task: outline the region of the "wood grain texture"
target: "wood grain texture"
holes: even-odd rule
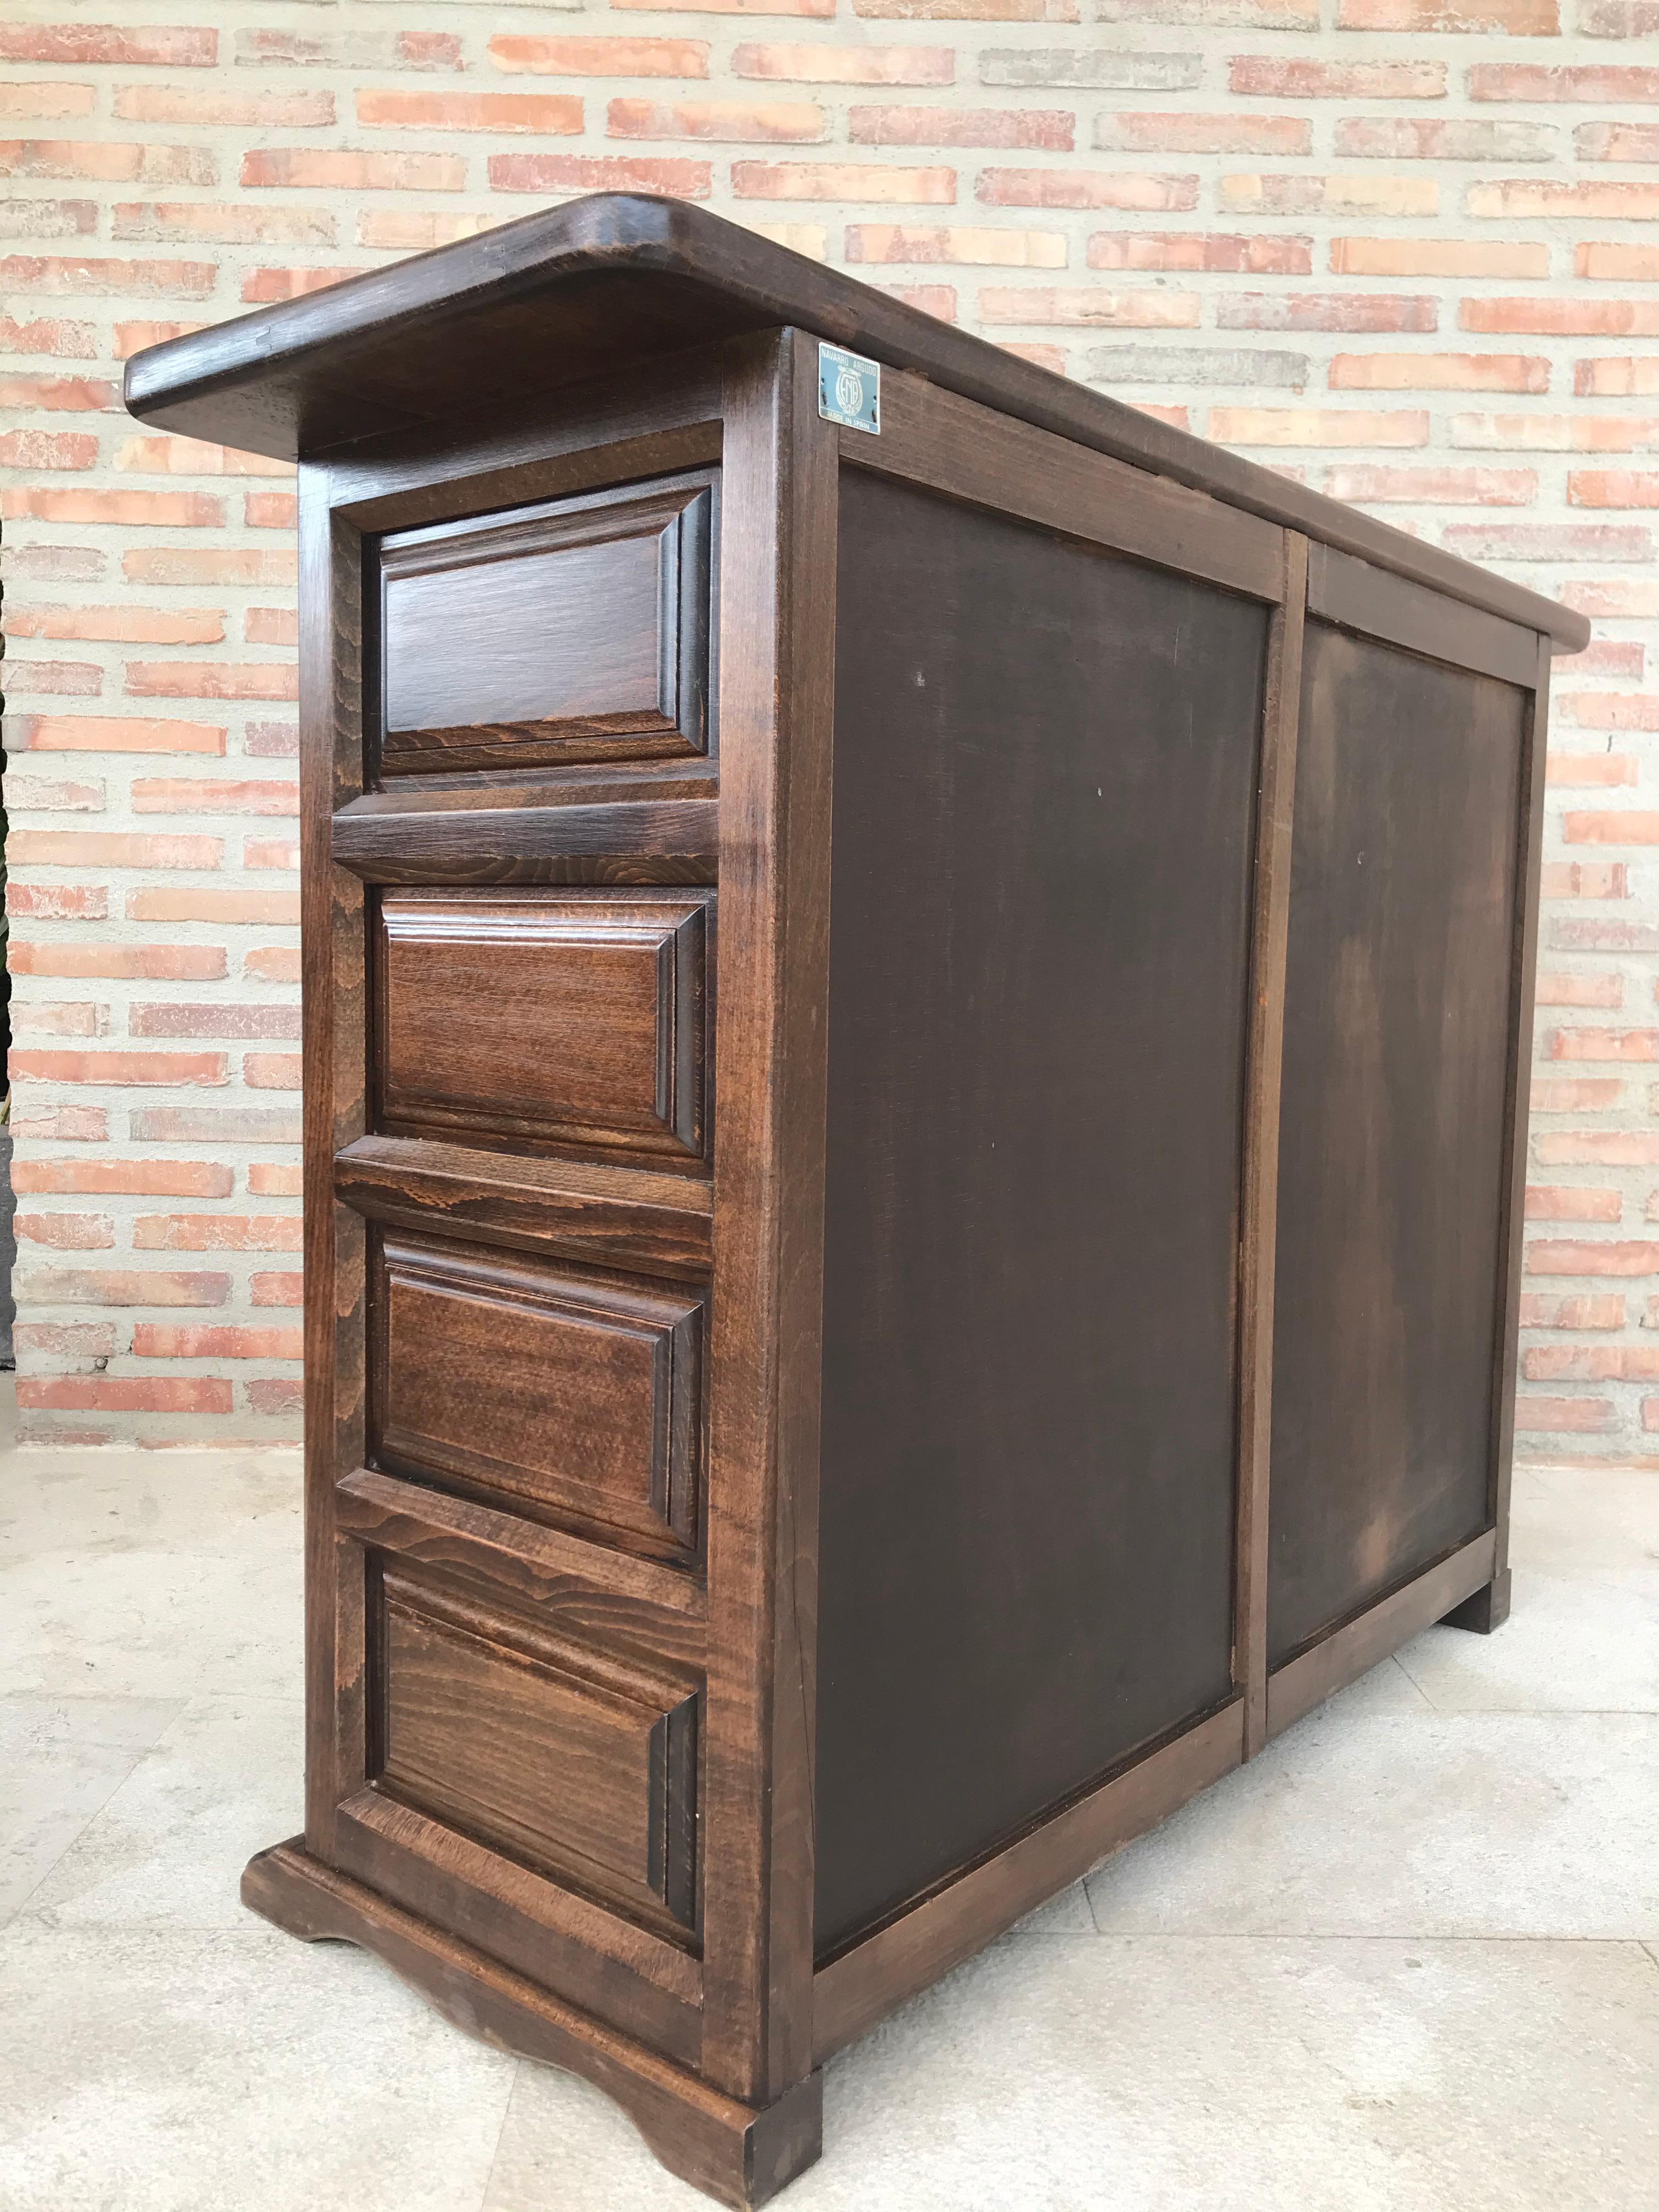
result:
[[[566,1531],[552,1528],[470,1498],[458,1498],[378,1469],[359,1468],[337,1484],[335,1509],[338,1528],[367,1547],[437,1570],[453,1569],[495,1585],[567,1639],[621,1645],[701,1672],[706,1656],[706,1600],[702,1584],[690,1575]]]
[[[452,1824],[370,1786],[344,1801],[338,1813],[337,1869],[432,1923],[459,1932],[504,1965],[528,1974],[554,1994],[683,2063],[696,2065],[702,2037],[702,1965],[681,1929],[647,1924],[647,1916],[623,1912],[563,1880],[556,1880]]]
[[[1530,688],[1536,679],[1537,630],[1446,599],[1441,593],[1325,545],[1310,547],[1307,609],[1311,617],[1455,666]]]
[[[243,1877],[244,1902],[296,1936],[352,1942],[374,1952],[454,2024],[496,2047],[576,2073],[594,2082],[629,2115],[659,2159],[684,2179],[723,2203],[744,2209],[765,2203],[819,2154],[822,2127],[821,2076],[813,2072],[769,2109],[755,2110],[722,2094],[690,2072],[605,2026],[479,1950],[317,1862],[295,1840],[258,1855]]]
[[[1527,699],[1515,688],[1310,622],[1305,645],[1285,1021],[1273,1411],[1269,1650],[1275,1668],[1334,1624],[1487,1527],[1494,1420],[1492,1394],[1518,899],[1516,829]]]
[[[362,549],[356,532],[331,515],[327,471],[307,466],[299,479],[301,584],[300,702],[303,1195],[305,1298],[307,1833],[312,1849],[327,1853],[339,1798],[362,1783],[365,1769],[365,1580],[362,1553],[338,1540],[332,1516],[336,1480],[364,1457],[366,1407],[366,1238],[363,1220],[333,1197],[334,1152],[362,1134],[367,1125],[367,922],[362,884],[331,862],[326,824],[362,788]]]
[[[1004,1932],[1025,1915],[1241,1763],[1242,1707],[1236,1700],[1170,1741],[1141,1753],[1124,1770],[1068,1804],[818,1969],[814,1984],[816,2048],[820,2063]]]
[[[461,1586],[398,1571],[382,1575],[378,1790],[636,1917],[666,1919],[690,1932],[696,1924],[696,1693],[684,1684],[589,1646],[572,1644],[477,1601]]]
[[[388,536],[380,541],[380,773],[388,775],[436,769],[518,771],[568,762],[703,753],[708,750],[711,548],[715,478],[703,477],[538,505]]]
[[[1282,532],[1272,524],[1170,479],[1101,455],[910,375],[893,374],[884,380],[880,437],[844,429],[840,434],[842,462],[926,486],[989,509],[1266,600],[1278,600],[1285,586]]]
[[[836,479],[834,434],[816,415],[815,368],[787,332],[734,354],[727,391],[720,588],[721,838],[714,1276],[712,1288],[709,1474],[705,2073],[728,2093],[764,2102],[811,2071],[812,1644],[815,1609],[817,1437],[823,1222],[823,1073]]]
[[[717,343],[690,348],[669,358],[631,361],[605,377],[562,383],[553,404],[545,388],[517,395],[500,407],[392,424],[335,450],[330,459],[342,512],[356,528],[370,534],[430,525],[542,500],[616,488],[719,463],[721,452],[724,349]]]
[[[602,1272],[510,1261],[478,1245],[386,1235],[378,1240],[371,1310],[371,1455],[375,1464],[412,1479],[447,1480],[495,1503],[676,1558],[692,1553],[700,1540],[704,1299],[696,1292]]]
[[[1257,792],[1244,1141],[1239,1310],[1239,1454],[1233,1619],[1235,1681],[1243,1693],[1244,1757],[1253,1757],[1266,1742],[1269,1499],[1273,1312],[1284,1004],[1308,556],[1307,540],[1289,533],[1284,541],[1285,591],[1270,630]]]
[[[712,1190],[707,1180],[603,1163],[544,1158],[426,1139],[376,1134],[358,1138],[337,1156],[334,1185],[337,1198],[372,1218],[412,1227],[479,1234],[506,1249],[540,1251],[653,1272],[704,1273],[712,1261]]]
[[[1492,1579],[1496,1533],[1489,1529],[1420,1572],[1334,1630],[1270,1675],[1268,1688],[1268,1735],[1273,1737],[1443,1617],[1455,1605]]]
[[[397,1133],[458,1132],[654,1155],[690,1164],[704,1152],[705,1010],[708,900],[692,893],[484,894],[435,890],[386,893],[379,902],[374,982],[376,1127]]]
[[[416,885],[712,884],[715,876],[719,811],[710,799],[629,800],[589,806],[555,805],[536,809],[495,807],[397,812],[348,806],[333,820],[331,849],[336,864],[371,883]]]
[[[1237,1416],[1235,1331],[1253,823],[1268,621],[1265,605],[855,469],[842,475],[831,948],[818,1643],[817,1942],[822,1957],[1112,1770],[1131,1752],[1231,1695]]]
[[[520,830],[533,835],[537,824],[526,818],[552,808],[568,815],[579,808],[653,802],[667,805],[718,797],[718,772],[714,761],[701,756],[679,759],[605,760],[549,766],[532,772],[480,775],[431,770],[415,779],[398,779],[365,793],[343,811],[343,823],[406,820],[417,835],[427,816],[479,811],[495,816],[500,834],[510,843]],[[708,850],[711,860],[717,857],[717,841],[711,841]]]
[[[126,367],[125,404],[139,418],[195,436],[291,459],[401,428],[523,407],[560,383],[579,384],[747,332],[789,325],[1125,462],[1198,489],[1551,635],[1577,652],[1589,638],[1585,619],[1355,509],[1031,363],[880,291],[684,202],[613,193],[578,200],[289,302],[143,350]]]

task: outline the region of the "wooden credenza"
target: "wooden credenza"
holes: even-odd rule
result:
[[[286,1929],[367,1944],[465,2027],[599,2081],[675,2169],[731,2203],[758,2203],[817,2156],[824,2057],[1427,1623],[1502,1620],[1524,1112],[1548,654],[1586,640],[1580,617],[690,208],[616,197],[580,202],[135,357],[127,404],[143,421],[301,463],[307,1328],[308,1765],[304,1832],[249,1866],[246,1899]]]

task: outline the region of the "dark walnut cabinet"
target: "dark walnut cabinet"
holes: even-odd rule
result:
[[[294,1933],[368,1945],[460,2024],[599,2083],[675,2170],[732,2204],[758,2203],[817,2155],[824,2058],[1429,1622],[1488,1629],[1503,1618],[1522,1162],[1549,653],[1585,642],[1580,617],[702,213],[665,201],[584,200],[135,357],[126,400],[143,422],[300,463],[306,1145],[308,1766],[303,1833],[252,1863],[247,1902]]]

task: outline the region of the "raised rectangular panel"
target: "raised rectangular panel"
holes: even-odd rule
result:
[[[434,890],[390,892],[380,899],[376,969],[379,1125],[391,1133],[457,1132],[646,1153],[684,1161],[703,1154],[707,893],[579,894]]]
[[[1305,640],[1285,991],[1270,1496],[1269,1648],[1274,1667],[1487,1528],[1495,1405],[1511,994],[1518,887],[1516,830],[1528,700],[1518,686],[1310,621]]]
[[[710,557],[714,494],[708,477],[646,491],[604,494],[398,534],[380,542],[380,772],[508,769],[607,758],[702,754],[709,750]]]
[[[703,1301],[696,1291],[386,1234],[374,1288],[372,1389],[374,1457],[380,1465],[417,1480],[433,1475],[528,1506],[538,1515],[669,1555],[683,1554],[697,1542]]]
[[[814,1784],[816,1942],[822,1958],[1231,1694],[1237,1376],[1235,1332],[1253,834],[1268,618],[1264,605],[1036,526],[844,467],[840,481]]]
[[[560,1642],[454,1586],[387,1569],[382,1577],[377,1790],[538,1871],[652,1923],[692,1932],[696,1925],[696,1693],[678,1678]]]

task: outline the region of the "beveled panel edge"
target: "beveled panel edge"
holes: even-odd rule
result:
[[[556,928],[549,910],[561,901],[538,899],[526,887],[446,884],[405,886],[397,900],[383,897],[372,907],[369,959],[370,1016],[374,1043],[370,1100],[374,1133],[465,1145],[468,1139],[535,1152],[563,1151],[696,1176],[710,1174],[714,898],[707,888],[656,885],[572,890]],[[393,998],[390,960],[394,945],[420,939],[417,916],[431,916],[427,943],[467,941],[466,922],[483,928],[485,908],[525,917],[522,935],[505,929],[502,940],[517,951],[536,945],[586,950],[630,948],[650,962],[654,994],[653,1104],[648,1115],[582,1118],[575,1112],[507,1110],[477,1096],[405,1091],[397,1085],[390,1031]],[[451,911],[461,920],[445,930],[441,918]]]
[[[368,1217],[404,1228],[485,1237],[512,1250],[556,1255],[579,1262],[706,1275],[713,1264],[712,1186],[706,1176],[467,1146],[434,1138],[369,1133],[355,1140],[335,1157],[335,1192],[340,1201]]]
[[[354,1139],[336,1155],[337,1180],[341,1170],[474,1179],[490,1187],[533,1192],[540,1203],[553,1205],[566,1201],[663,1212],[685,1218],[684,1235],[701,1235],[706,1254],[709,1235],[692,1225],[712,1218],[713,1193],[707,1180],[635,1167],[465,1146],[455,1142],[368,1133]]]
[[[1314,542],[1310,548],[1307,611],[1310,617],[1424,656],[1531,690],[1538,683],[1539,634],[1497,615],[1446,598],[1430,587],[1379,568],[1353,556]]]
[[[1091,1790],[1053,1811],[1024,1832],[817,1967],[813,1980],[814,2059],[819,2064],[1096,1865],[1104,1856],[1149,1829],[1243,1761],[1243,1699],[1238,1696],[1133,1759]]]
[[[648,710],[401,728],[386,732],[379,749],[377,769],[380,788],[432,775],[511,775],[560,766],[682,758],[702,760],[702,748],[690,744],[676,722],[655,708]]]
[[[722,386],[723,342],[635,366],[611,378],[564,386],[551,418],[544,393],[501,409],[486,428],[467,428],[451,418],[390,427],[330,452],[338,509],[363,533],[379,535],[487,514],[514,504],[574,497],[720,465],[723,447]]]
[[[1331,1631],[1269,1674],[1267,1683],[1267,1735],[1274,1737],[1422,1630],[1432,1625],[1493,1577],[1498,1534],[1490,1528]]]
[[[566,1954],[560,1978],[574,1994],[592,1975],[573,1976],[570,1967],[602,1960],[639,1978],[684,2008],[701,2008],[702,1986],[702,1966],[695,1953],[629,1915],[536,1870],[411,1804],[369,1787],[348,1798],[339,1808],[342,1867],[393,1894],[378,1844],[409,1855],[415,1877],[434,1867],[442,1876],[495,1903],[577,1952],[576,1960]],[[368,1850],[352,1850],[353,1830],[370,1844]]]
[[[713,472],[707,468],[617,484],[599,483],[563,495],[534,498],[378,534],[382,575],[427,574],[459,566],[470,567],[544,551],[555,551],[653,534],[621,526],[622,513],[641,516],[660,509],[657,535],[712,489]]]
[[[385,534],[377,541],[379,581],[374,648],[382,664],[375,693],[384,723],[374,735],[375,781],[448,773],[518,773],[585,764],[680,758],[690,764],[709,764],[716,750],[713,657],[719,471],[708,467],[620,485],[610,485]],[[648,537],[655,539],[658,574],[656,649],[659,701],[653,709],[447,726],[391,725],[383,714],[387,695],[386,593],[401,577],[426,575]]]
[[[882,431],[878,438],[844,429],[840,434],[840,459],[1093,544],[1273,605],[1282,600],[1285,581],[1283,527],[1165,477],[1146,472],[900,372],[889,372],[884,385]]]
[[[696,1942],[696,1741],[703,1685],[659,1662],[560,1633],[551,1625],[503,1606],[494,1593],[405,1560],[383,1565],[377,1609],[380,1716],[384,1735],[369,1785],[378,1797],[468,1838],[510,1863],[678,1942]],[[582,1846],[556,1825],[536,1824],[468,1790],[447,1764],[409,1771],[399,1763],[392,1717],[399,1709],[401,1673],[392,1648],[394,1625],[447,1654],[439,1671],[451,1680],[458,1651],[523,1687],[526,1674],[554,1704],[543,1706],[543,1723],[554,1729],[556,1707],[605,1730],[619,1755],[643,1759],[644,1787],[636,1796],[614,1771],[593,1794],[641,1849],[644,1864],[635,1872]],[[418,1729],[422,1716],[416,1710],[408,1723]]]
[[[359,1543],[440,1572],[452,1569],[476,1576],[499,1588],[507,1601],[526,1604],[554,1622],[568,1620],[576,1626],[557,1631],[580,1639],[596,1634],[626,1644],[631,1652],[682,1668],[701,1670],[707,1653],[707,1601],[702,1582],[692,1572],[438,1487],[367,1466],[342,1477],[335,1486],[338,1527]]]
[[[340,811],[356,821],[373,817],[386,819],[450,811],[531,812],[538,809],[638,802],[665,803],[718,797],[718,769],[714,760],[700,757],[672,760],[653,759],[586,762],[492,775],[487,781],[462,770],[451,774],[434,770],[416,780],[400,779],[389,787],[364,791]]]
[[[696,1559],[704,1530],[702,1435],[708,1299],[703,1285],[599,1268],[590,1262],[554,1264],[479,1243],[383,1230],[375,1242],[371,1278],[374,1373],[371,1390],[371,1456],[385,1471],[472,1496],[527,1519],[545,1520],[626,1550],[647,1546],[655,1556],[684,1563]],[[570,1474],[502,1459],[405,1425],[392,1381],[401,1357],[392,1325],[394,1293],[399,1286],[432,1296],[490,1304],[528,1313],[552,1329],[649,1340],[650,1462],[635,1498],[618,1497]]]
[[[717,800],[703,799],[624,799],[607,804],[370,811],[349,805],[333,814],[331,855],[336,863],[369,884],[488,888],[515,884],[713,885],[716,880],[719,841]]]

